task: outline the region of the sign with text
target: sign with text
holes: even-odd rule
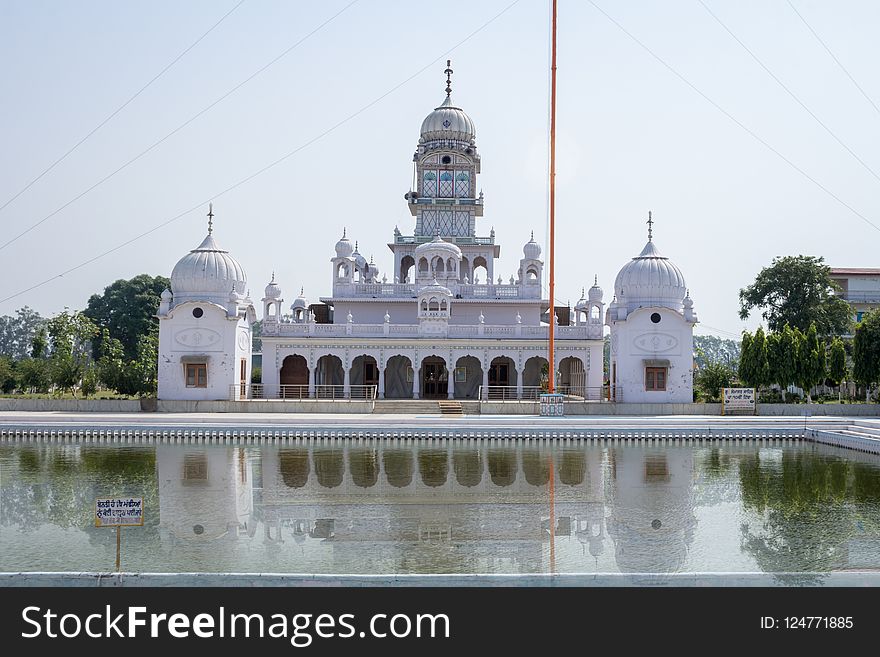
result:
[[[724,411],[733,410],[755,410],[756,398],[756,392],[755,388],[722,388],[722,407]]]
[[[143,526],[144,521],[143,498],[125,497],[127,498],[97,498],[95,505],[95,527]]]

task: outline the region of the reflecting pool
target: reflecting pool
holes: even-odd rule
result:
[[[880,569],[880,457],[809,443],[787,442],[780,446],[717,443],[710,447],[612,446],[586,441],[565,445],[510,440],[506,442],[452,441],[407,444],[356,441],[255,447],[178,445],[142,446],[8,444],[0,447],[0,571],[109,571],[115,564],[115,531],[92,526],[95,497],[131,495],[145,498],[146,526],[123,529],[122,570],[158,572],[391,573],[533,573],[816,572]]]

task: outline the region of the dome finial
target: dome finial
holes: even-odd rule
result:
[[[346,239],[347,228],[345,227],[344,226],[342,239]]]
[[[271,283],[274,283],[275,281],[275,272],[273,269],[271,279]]]
[[[304,286],[301,286],[301,291],[300,296],[304,296]]]
[[[531,241],[534,241],[534,232],[532,229],[531,234]]]
[[[594,276],[594,286],[597,285],[598,285],[598,276],[596,273]]]
[[[213,210],[212,203],[209,203],[209,212],[207,216],[209,220],[208,223],[208,234],[211,235],[213,228],[213,217],[214,215]]]
[[[447,67],[444,72],[447,77],[447,83],[445,91],[446,91],[447,97],[451,96],[451,76],[453,72],[451,68],[451,60],[447,60]]]
[[[651,242],[652,240],[652,227],[653,225],[652,214],[650,210],[648,214],[649,216],[648,221],[646,222],[648,225],[648,241]]]

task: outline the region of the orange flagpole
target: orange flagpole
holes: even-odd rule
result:
[[[557,12],[557,0],[552,0],[551,55],[551,105],[550,128],[549,227],[549,291],[550,301],[549,324],[549,344],[548,393],[555,393],[555,367],[554,344],[556,319],[555,312],[555,217],[555,156],[556,106]]]

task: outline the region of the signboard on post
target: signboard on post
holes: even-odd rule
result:
[[[143,498],[97,498],[95,509],[95,527],[143,526],[144,522],[143,511]]]
[[[756,410],[756,388],[722,388],[722,415],[726,415],[732,411],[747,412],[754,414]]]
[[[123,498],[97,498],[95,505],[95,527],[116,527],[116,571],[120,572],[121,552],[121,528],[125,526],[144,526],[144,511],[143,498],[127,497]]]
[[[564,416],[564,394],[540,394],[539,398],[540,404],[540,416]]]

